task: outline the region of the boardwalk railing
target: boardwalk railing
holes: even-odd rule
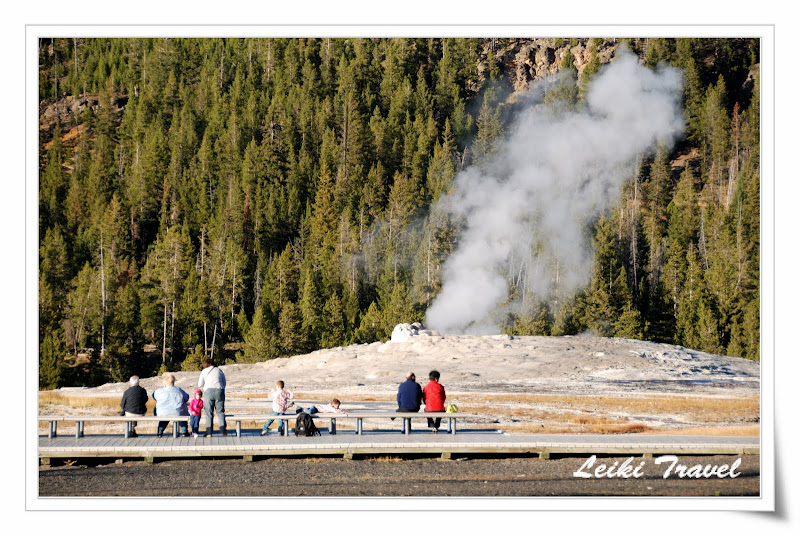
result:
[[[330,425],[329,429],[332,434],[336,433],[336,419],[350,419],[355,420],[355,434],[363,435],[363,419],[402,419],[403,431],[406,435],[412,432],[411,419],[432,418],[440,418],[448,423],[447,429],[449,434],[456,434],[456,420],[466,418],[479,418],[479,415],[463,413],[427,412],[409,413],[405,412],[375,411],[346,413],[317,413],[310,416],[316,419],[330,419]],[[128,439],[131,435],[133,422],[173,422],[173,437],[178,437],[178,422],[189,422],[189,416],[85,416],[45,415],[39,416],[38,420],[49,423],[48,437],[53,438],[57,436],[58,423],[69,422],[76,422],[75,437],[79,438],[84,436],[85,422],[119,422],[124,423],[124,437]],[[288,422],[284,427],[284,435],[288,436],[291,423],[295,422],[298,414],[271,415],[272,414],[226,414],[226,421],[235,422],[237,438],[242,436],[241,427],[242,422],[255,421],[283,420]]]
[[[336,419],[350,419],[355,420],[355,433],[363,436],[363,419],[402,419],[404,434],[410,434],[412,430],[411,419],[440,418],[448,424],[448,433],[456,434],[456,420],[466,418],[479,418],[479,415],[455,412],[456,413],[436,412],[421,412],[415,413],[387,411],[366,411],[362,412],[332,413],[317,413],[310,416],[316,419],[330,419],[330,432],[336,434]],[[236,426],[236,436],[241,438],[241,423],[249,421],[287,421],[287,425],[283,427],[283,435],[289,436],[289,424],[296,421],[298,414],[292,413],[277,415],[265,414],[238,414],[226,415],[226,420],[234,422]]]
[[[53,438],[57,436],[57,428],[59,422],[76,422],[75,437],[79,438],[84,436],[84,428],[85,422],[124,422],[124,437],[128,438],[131,434],[133,422],[173,422],[173,437],[178,437],[178,431],[177,422],[186,422],[188,425],[189,416],[83,416],[47,415],[38,417],[39,422],[49,422],[49,428],[48,437]]]

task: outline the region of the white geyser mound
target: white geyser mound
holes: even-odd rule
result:
[[[463,224],[456,251],[443,264],[441,291],[428,309],[425,324],[442,333],[499,334],[497,315],[520,305],[519,301],[509,301],[509,279],[531,299],[553,293],[564,296],[583,288],[590,280],[592,260],[591,246],[585,231],[586,225],[618,200],[623,184],[635,174],[639,158],[654,151],[659,142],[669,147],[685,128],[681,107],[682,77],[679,71],[665,65],[654,70],[641,66],[634,54],[624,53],[600,71],[591,85],[584,106],[577,110],[556,109],[543,103],[544,85],[537,86],[519,100],[526,103],[492,161],[481,168],[471,167],[457,175],[454,193],[441,199],[437,207]]]
[[[394,328],[389,342],[395,343],[410,342],[415,337],[436,335],[436,333],[430,330],[427,330],[421,323],[416,322],[412,324],[404,323],[397,324]]]

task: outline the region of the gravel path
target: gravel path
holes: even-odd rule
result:
[[[39,496],[145,497],[150,496],[303,496],[318,497],[397,496],[509,496],[530,497],[553,496],[758,496],[760,489],[759,455],[744,455],[736,471],[741,474],[735,478],[678,478],[675,474],[663,479],[667,464],[656,465],[654,459],[633,458],[634,468],[644,461],[641,478],[577,478],[572,475],[588,459],[575,457],[546,460],[531,458],[479,459],[457,459],[451,460],[386,458],[354,460],[320,458],[312,459],[269,459],[252,462],[225,460],[192,461],[188,460],[165,461],[152,465],[140,461],[98,466],[68,466],[42,467],[39,471]],[[681,457],[678,463],[688,466],[733,464],[737,456],[704,456],[700,457]],[[596,465],[622,464],[626,457],[597,459]]]

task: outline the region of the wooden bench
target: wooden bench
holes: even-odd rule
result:
[[[359,411],[344,413],[318,413],[310,415],[315,419],[330,419],[330,429],[332,433],[336,434],[336,419],[355,419],[355,434],[363,436],[363,419],[402,419],[403,425],[403,432],[407,435],[411,433],[411,420],[425,418],[441,418],[448,423],[448,433],[456,434],[456,421],[460,418],[474,418],[478,415],[464,413],[428,412],[413,413],[388,411]],[[178,428],[177,423],[184,422],[188,424],[189,416],[66,416],[47,415],[38,417],[39,421],[49,422],[49,430],[48,437],[53,438],[57,436],[57,426],[59,422],[76,422],[75,438],[84,437],[84,422],[125,422],[124,437],[129,438],[132,430],[131,422],[154,422],[165,421],[173,423],[173,437],[178,438]],[[241,437],[241,422],[246,421],[255,421],[282,420],[287,421],[284,431],[284,437],[289,435],[290,424],[295,422],[298,414],[290,414],[281,415],[261,414],[225,414],[226,421],[231,421],[235,423],[237,437]]]
[[[457,419],[470,418],[474,418],[478,415],[456,412],[452,413],[440,412],[407,412],[385,411],[375,411],[369,412],[366,411],[362,412],[352,412],[347,414],[348,417],[356,419],[356,434],[363,435],[363,419],[368,418],[372,419],[376,418],[403,419],[403,432],[407,435],[411,433],[411,423],[412,419],[440,418],[448,423],[448,433],[455,435],[457,428],[456,423]]]
[[[457,429],[456,422],[458,418],[474,418],[478,415],[457,412],[453,413],[439,412],[420,412],[414,413],[387,411],[357,411],[359,412],[336,413],[321,413],[311,414],[312,418],[331,419],[330,430],[335,433],[337,419],[355,419],[355,434],[363,436],[363,420],[379,418],[384,419],[403,419],[403,432],[407,435],[411,433],[411,420],[423,418],[440,418],[448,424],[448,433],[455,434]],[[255,421],[282,420],[287,421],[283,435],[288,436],[291,422],[295,422],[298,414],[273,415],[269,414],[238,414],[234,415],[226,415],[226,420],[236,422],[236,436],[241,438],[241,421]]]
[[[173,437],[178,437],[178,422],[189,422],[189,416],[87,416],[63,416],[47,415],[38,417],[39,421],[49,422],[49,430],[48,437],[51,438],[57,437],[57,424],[60,422],[76,422],[76,428],[75,437],[79,438],[84,436],[84,422],[125,422],[124,435],[125,439],[131,436],[131,422],[173,422]]]
[[[299,414],[295,413],[290,413],[281,415],[261,414],[237,414],[225,415],[226,421],[234,421],[236,428],[236,436],[241,438],[241,422],[246,421],[267,421],[271,420],[280,421],[280,420],[287,421],[284,427],[284,436],[288,436],[289,432],[290,424],[295,422]],[[312,418],[330,419],[330,430],[332,434],[336,434],[336,419],[341,418],[347,418],[347,414],[341,413],[316,413],[311,415]]]

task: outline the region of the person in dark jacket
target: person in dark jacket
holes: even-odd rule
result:
[[[422,401],[422,390],[420,386],[416,381],[415,373],[408,371],[406,381],[401,384],[398,389],[397,398],[398,407],[397,412],[419,412]]]
[[[139,385],[139,376],[132,376],[129,381],[130,386],[123,394],[121,401],[121,408],[125,416],[144,416],[147,410],[146,405],[148,398],[146,390]],[[131,437],[137,437],[135,430],[137,422],[135,421],[131,423]]]
[[[422,401],[422,390],[420,386],[416,381],[414,372],[408,372],[406,381],[400,384],[397,395],[398,412],[419,412]]]

